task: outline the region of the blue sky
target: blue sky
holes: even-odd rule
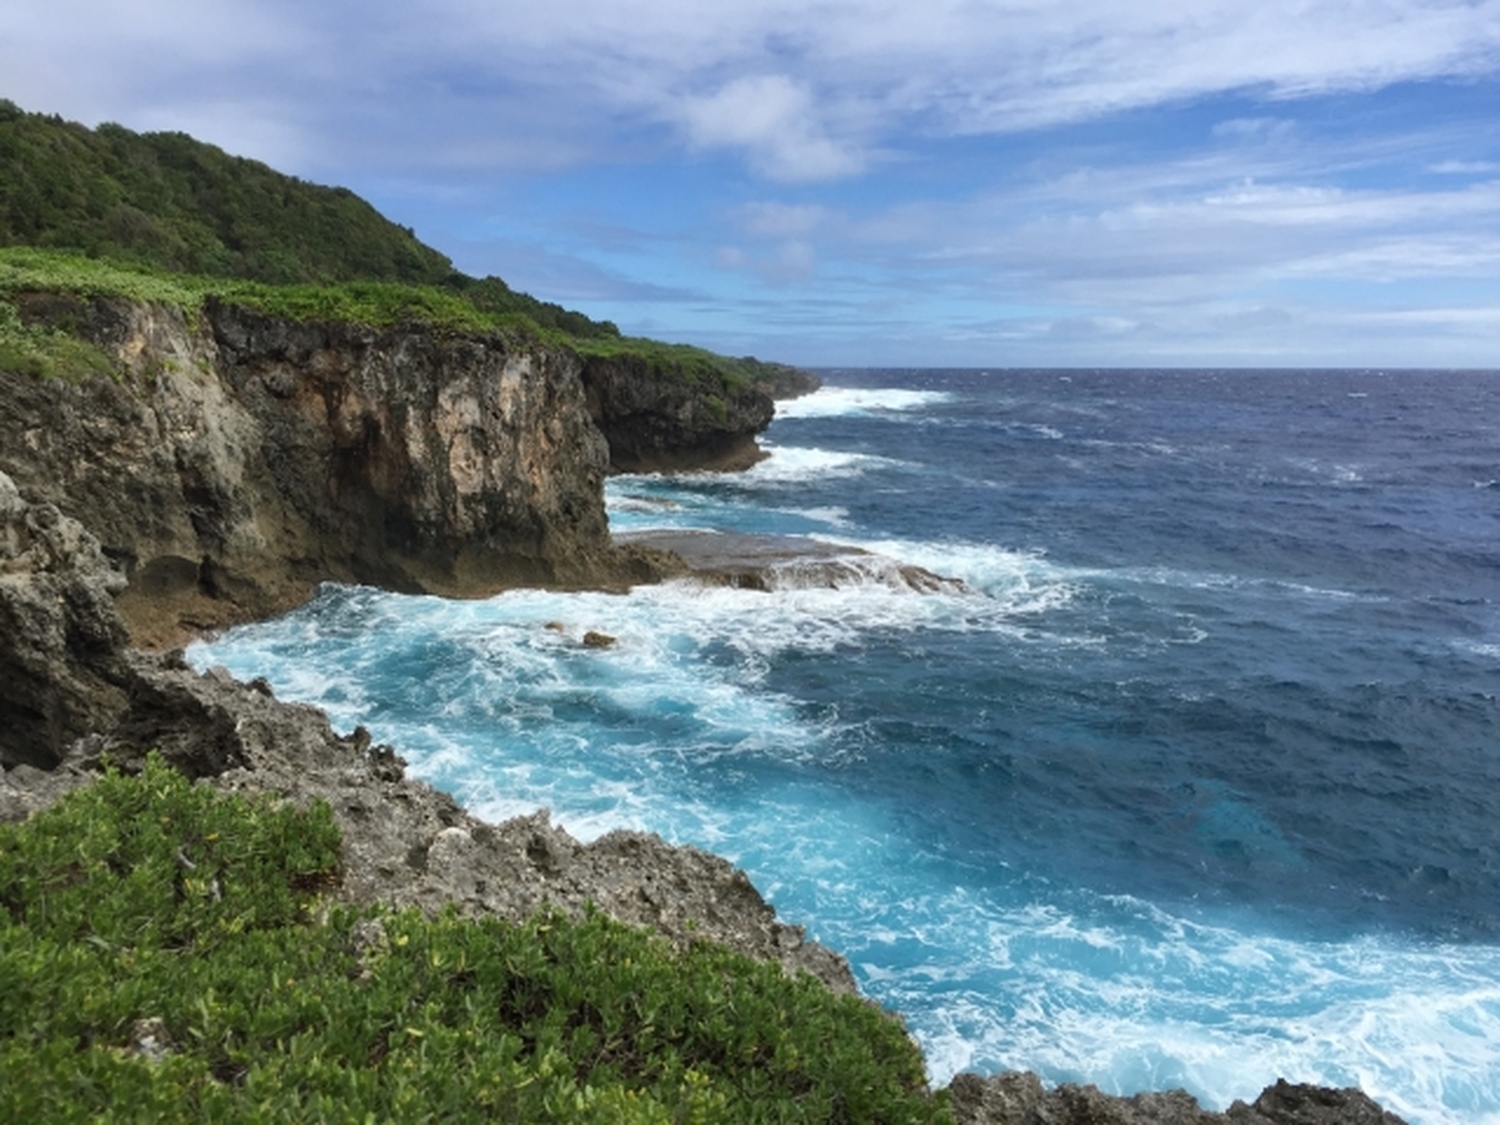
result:
[[[473,274],[497,273],[518,288],[616,322],[626,331],[812,365],[1123,366],[1500,366],[1500,0],[1161,0],[1136,10],[1115,0],[717,0],[402,0],[52,0],[0,6],[0,97],[85,122],[181,130],[310,180],[348,185]]]

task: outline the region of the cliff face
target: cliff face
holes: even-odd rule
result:
[[[641,358],[633,356],[587,357],[581,370],[590,414],[608,442],[610,468],[617,472],[678,471],[688,469],[739,470],[763,458],[754,437],[768,425],[775,411],[771,396],[761,387],[706,375],[683,378],[678,373],[655,371]]]
[[[27,494],[59,506],[91,528],[131,580],[119,604],[137,640],[161,643],[189,630],[264,615],[298,603],[321,580],[340,580],[451,595],[483,595],[507,586],[613,584],[649,577],[649,566],[611,550],[601,490],[610,450],[587,408],[578,359],[569,351],[516,344],[504,336],[415,327],[381,330],[348,324],[298,323],[212,302],[192,322],[175,308],[118,300],[34,295],[19,302],[23,318],[31,324],[62,324],[106,349],[129,373],[122,379],[42,380],[0,371],[0,466]]]
[[[115,719],[125,703],[124,630],[111,599],[125,583],[102,554],[98,540],[51,505],[28,505],[9,478],[0,473],[0,768],[21,764],[51,769],[71,741]]]

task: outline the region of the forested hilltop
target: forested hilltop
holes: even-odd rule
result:
[[[180,132],[138,133],[109,122],[94,129],[51,115],[26,112],[7,99],[0,101],[0,245],[65,250],[171,273],[281,285],[376,281],[439,287],[460,295],[480,313],[521,313],[538,325],[581,338],[617,338],[616,326],[515,291],[497,276],[477,279],[456,271],[448,257],[418,240],[411,229],[391,222],[348,188],[319,186],[278,172],[257,161],[231,155]]]

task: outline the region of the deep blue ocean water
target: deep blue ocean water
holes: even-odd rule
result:
[[[872,577],[837,590],[801,587],[792,574],[775,593],[668,585],[621,596],[520,591],[469,603],[328,586],[307,608],[193,647],[191,659],[269,678],[280,696],[320,703],[344,729],[360,722],[404,752],[416,771],[492,819],[550,804],[558,821],[586,839],[623,824],[710,848],[744,866],[781,913],[849,957],[866,992],[905,1017],[939,1082],[959,1069],[1021,1067],[1122,1093],[1181,1085],[1217,1109],[1277,1078],[1362,1087],[1413,1122],[1500,1122],[1500,375],[1450,372],[836,371],[817,395],[783,404],[765,442],[772,456],[744,475],[612,478],[607,491],[615,530],[673,527],[799,534],[867,548],[965,580],[969,593],[918,594]],[[589,628],[620,638],[609,651],[579,645]]]

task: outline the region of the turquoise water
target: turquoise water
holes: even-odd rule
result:
[[[544,805],[583,838],[624,824],[710,848],[744,866],[780,912],[849,957],[865,991],[906,1018],[939,1082],[961,1068],[1021,1067],[1122,1092],[1181,1085],[1218,1109],[1276,1079],[1359,1085],[1414,1122],[1500,1121],[1500,381],[1491,373],[871,372],[831,372],[824,392],[782,406],[764,463],[740,476],[614,477],[607,488],[614,529],[685,527],[804,535],[864,547],[965,580],[969,592],[917,595],[882,575],[836,590],[803,587],[792,574],[772,593],[667,585],[620,596],[519,591],[473,603],[328,587],[305,609],[191,649],[191,660],[269,678],[280,696],[320,703],[342,728],[363,723],[482,815],[495,819]],[[580,646],[590,628],[619,637],[609,651]]]

